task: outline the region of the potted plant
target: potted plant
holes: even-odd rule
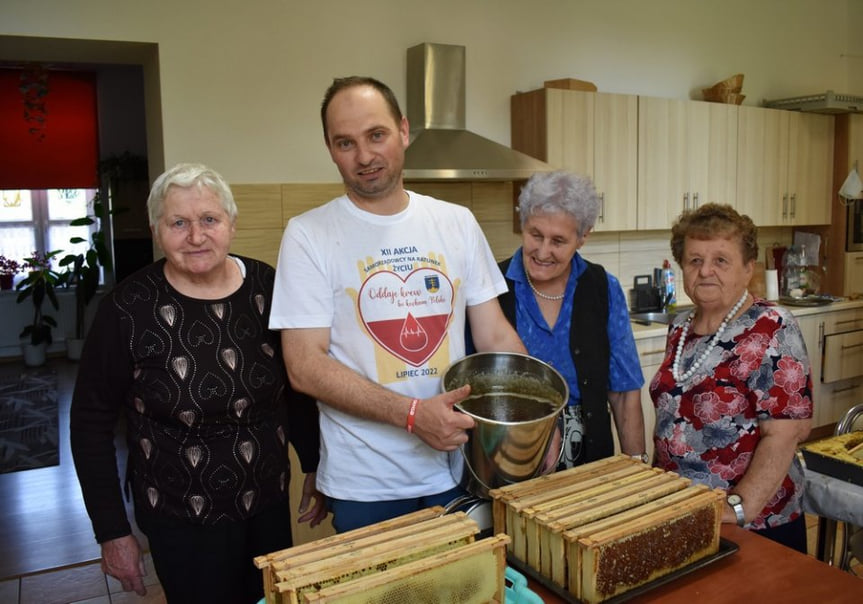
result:
[[[52,268],[51,263],[62,251],[56,250],[43,255],[34,252],[32,256],[25,259],[24,269],[29,273],[17,286],[19,293],[17,299],[18,304],[30,298],[33,305],[33,321],[22,330],[19,337],[27,341],[22,342],[25,364],[29,366],[38,366],[44,363],[47,346],[53,342],[52,329],[58,324],[52,316],[44,314],[42,306],[46,298],[57,311],[59,307],[55,290],[60,283],[61,275]]]
[[[22,270],[22,265],[15,260],[0,255],[0,290],[11,290],[13,286],[14,276]]]
[[[105,240],[105,234],[101,227],[103,219],[110,213],[102,202],[100,192],[97,190],[93,199],[93,214],[70,221],[70,226],[90,226],[97,223],[100,227],[91,234],[88,248],[81,252],[68,254],[59,261],[59,267],[65,269],[60,276],[61,285],[74,288],[76,313],[74,337],[67,338],[67,353],[70,359],[76,360],[80,358],[80,354],[85,334],[87,308],[96,295],[100,282],[102,266],[109,270],[112,266],[111,255]],[[87,242],[83,237],[71,237],[70,242],[75,245]]]

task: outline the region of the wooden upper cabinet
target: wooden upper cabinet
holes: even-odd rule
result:
[[[834,120],[832,116],[767,108],[548,88],[511,96],[512,147],[557,167],[591,177],[603,201],[595,231],[668,230],[681,212],[711,202],[726,203],[749,215],[758,226],[788,226],[829,224],[831,220]]]
[[[807,113],[792,113],[790,118],[789,141],[791,145],[789,156],[789,180],[790,204],[789,213],[792,224],[799,225],[827,224],[831,222],[832,179],[834,144],[834,120],[832,116]]]
[[[639,179],[638,202],[638,229],[668,229],[674,220],[684,209],[691,209],[708,202],[735,203],[736,192],[737,148],[737,107],[732,105],[649,97],[639,97],[639,132],[638,169]]]
[[[636,96],[545,88],[539,90],[513,95],[511,99],[511,117],[512,147],[548,163],[554,167],[589,176],[603,201],[594,231],[636,230],[638,105]]]
[[[738,211],[749,215],[758,226],[787,226],[829,223],[832,180],[833,136],[833,120],[831,116],[754,107],[739,107],[739,130],[737,204]]]
[[[636,230],[637,186],[637,158],[638,110],[637,97],[633,95],[594,93],[595,99],[594,126],[594,162],[593,178],[603,201],[596,231]]]
[[[689,188],[687,162],[687,148],[686,101],[646,97],[639,97],[639,154],[638,226],[642,229],[669,229],[673,220],[689,203]]]
[[[859,295],[863,295],[863,252],[849,252],[844,254],[844,286],[843,295],[848,296],[854,294]]]
[[[790,112],[756,107],[740,107],[738,119],[738,162],[737,211],[749,215],[757,226],[781,225],[783,212],[787,215],[787,204],[786,185],[788,177],[789,129]]]
[[[863,114],[850,114],[845,118],[847,121],[847,158],[841,158],[848,166],[843,166],[842,173],[843,178],[853,166],[857,168],[858,172],[863,172]],[[837,183],[837,189],[842,183]]]
[[[695,207],[709,202],[736,205],[738,134],[738,105],[693,101],[687,105],[690,159],[690,187],[692,194],[692,202]]]

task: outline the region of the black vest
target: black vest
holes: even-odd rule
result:
[[[584,463],[614,455],[614,446],[611,430],[611,418],[607,397],[610,348],[607,331],[608,317],[608,282],[605,270],[601,265],[587,262],[587,268],[578,280],[573,302],[570,335],[570,350],[576,370],[581,399],[582,416],[584,424]],[[512,325],[516,327],[514,282],[507,279],[508,291],[500,295],[498,299],[505,315]],[[512,258],[499,262],[500,269],[505,276]]]

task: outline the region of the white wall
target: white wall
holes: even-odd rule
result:
[[[203,161],[220,170],[232,182],[331,182],[339,179],[323,148],[318,111],[322,93],[336,75],[370,74],[390,84],[404,104],[406,48],[427,41],[467,46],[467,127],[504,144],[509,144],[509,95],[542,86],[543,80],[570,77],[593,81],[603,91],[698,99],[700,89],[739,71],[745,74],[745,104],[831,90],[863,95],[863,44],[855,37],[863,24],[863,0],[369,0],[360,3],[341,0],[254,0],[245,4],[224,0],[153,0],[146,2],[107,0],[4,0],[0,5],[0,36],[30,36],[158,43],[165,164],[186,160]]]
[[[18,336],[23,327],[31,323],[33,316],[33,308],[31,300],[16,305],[17,291],[0,291],[0,307],[3,327],[0,331],[0,358],[21,356],[21,341]],[[58,295],[59,310],[55,310],[46,299],[42,312],[53,317],[58,323],[58,328],[52,330],[53,344],[48,348],[49,353],[61,353],[65,351],[65,339],[69,336],[74,336],[75,314],[75,307],[74,294],[70,291],[60,291]]]
[[[515,92],[540,88],[545,80],[570,77],[593,81],[601,91],[679,98],[700,98],[700,89],[737,72],[745,73],[745,105],[828,90],[863,95],[863,0],[367,0],[361,3],[338,0],[254,0],[245,4],[224,0],[75,0],[3,0],[0,4],[0,60],[20,59],[21,37],[60,38],[61,45],[40,40],[41,60],[82,60],[67,53],[77,40],[127,41],[158,44],[158,63],[144,68],[149,107],[158,111],[147,127],[151,173],[180,161],[202,161],[221,171],[231,183],[332,182],[340,180],[325,151],[319,121],[320,98],[333,77],[355,74],[372,75],[391,85],[404,106],[406,49],[422,42],[458,44],[467,47],[467,125],[472,131],[509,145],[509,97]],[[666,232],[635,234],[596,234],[584,249],[585,256],[606,265],[628,289],[633,274],[647,273],[669,255]],[[16,334],[6,329],[0,336],[0,357],[17,348]],[[787,244],[790,230],[776,229],[764,236]],[[15,304],[0,297],[3,314]]]

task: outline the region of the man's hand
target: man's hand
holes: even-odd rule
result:
[[[134,535],[122,537],[101,543],[102,559],[101,563],[102,571],[120,581],[124,591],[134,591],[142,597],[148,593],[143,583],[143,578],[146,574],[141,549]]]
[[[300,515],[297,522],[309,522],[309,526],[313,528],[322,522],[328,514],[326,505],[325,496],[316,489],[316,473],[312,472],[305,475],[302,492],[302,496],[298,510]],[[311,502],[311,509],[309,507]]]
[[[466,431],[474,427],[475,423],[471,417],[454,409],[455,404],[465,399],[470,394],[470,385],[466,386],[422,400],[417,407],[413,432],[428,445],[440,451],[453,451],[468,440]]]

